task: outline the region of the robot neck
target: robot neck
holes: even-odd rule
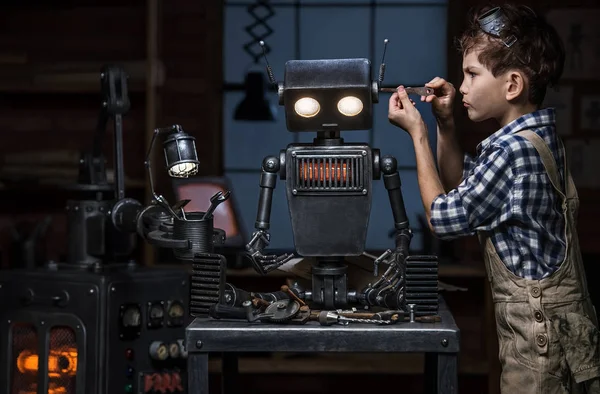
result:
[[[341,145],[345,142],[340,136],[340,129],[329,129],[325,130],[317,131],[317,137],[313,141],[314,145],[324,145],[328,146]]]

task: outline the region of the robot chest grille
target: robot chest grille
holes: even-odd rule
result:
[[[368,175],[368,169],[365,165],[365,156],[360,152],[352,153],[329,155],[316,155],[313,153],[298,153],[293,159],[293,187],[296,193],[309,192],[339,192],[362,193],[365,188],[365,181]]]

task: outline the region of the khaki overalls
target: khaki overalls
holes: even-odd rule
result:
[[[484,248],[484,258],[493,296],[499,348],[499,356],[502,367],[501,390],[503,394],[524,393],[548,394],[561,393],[600,393],[600,361],[598,324],[595,311],[590,299],[576,231],[576,219],[580,200],[565,162],[566,196],[562,192],[560,178],[555,161],[550,150],[542,138],[529,129],[517,133],[530,141],[537,150],[555,189],[563,201],[562,206],[566,221],[565,231],[567,247],[565,258],[559,269],[550,276],[539,280],[530,280],[519,277],[509,271],[499,257],[491,241],[484,232],[479,234],[481,243]]]

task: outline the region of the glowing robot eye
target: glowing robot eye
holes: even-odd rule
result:
[[[296,101],[294,108],[296,113],[301,116],[307,118],[313,117],[318,114],[320,110],[320,106],[318,102],[314,99],[309,97],[305,97]]]
[[[358,98],[353,96],[346,96],[339,101],[337,105],[339,112],[346,116],[355,116],[359,114],[363,109],[363,105],[362,101]]]

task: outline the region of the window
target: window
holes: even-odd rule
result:
[[[264,40],[269,47],[268,58],[276,80],[282,81],[285,61],[294,59],[350,58],[354,57],[369,58],[372,64],[373,78],[377,77],[385,38],[389,39],[386,55],[385,86],[421,86],[435,76],[446,76],[446,44],[447,0],[408,1],[376,0],[295,0],[263,1],[241,0],[225,2],[224,49],[224,158],[225,175],[231,180],[248,234],[252,233],[258,205],[260,166],[265,155],[276,155],[291,142],[311,142],[316,133],[293,133],[286,130],[283,108],[278,106],[276,92],[267,93],[268,100],[277,108],[276,120],[272,122],[236,121],[233,116],[236,106],[244,98],[243,83],[247,71],[262,71],[266,75],[266,67],[256,40]],[[414,151],[409,136],[402,130],[390,125],[387,119],[387,101],[390,94],[381,94],[379,103],[374,105],[373,130],[341,132],[347,142],[363,141],[380,150],[382,155],[394,155],[398,160],[406,209],[414,234],[412,249],[419,251],[422,246],[422,231],[417,217],[424,214],[417,183]],[[393,218],[388,196],[382,181],[377,181],[373,187],[373,203],[366,246],[367,250],[382,250],[393,247]],[[271,242],[269,249],[293,249],[293,239],[283,181],[279,180],[274,193],[271,215]],[[435,150],[436,126],[428,104],[422,104],[417,99],[417,104],[429,128],[432,146]],[[253,45],[250,49],[253,53],[247,53],[243,45]],[[253,6],[253,14],[249,13],[249,6]]]

